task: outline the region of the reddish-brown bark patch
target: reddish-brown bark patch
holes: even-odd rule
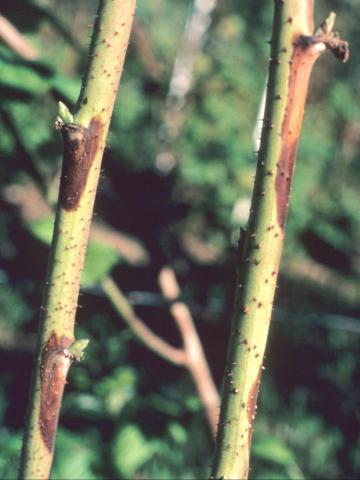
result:
[[[42,438],[49,452],[53,452],[54,441],[62,398],[67,375],[72,359],[72,355],[67,350],[73,340],[63,336],[59,340],[54,332],[52,333],[44,347],[42,354],[40,377],[41,382],[39,426]]]
[[[291,184],[295,163],[297,147],[300,134],[304,111],[304,108],[310,75],[313,65],[319,54],[312,46],[306,47],[299,44],[294,49],[291,63],[288,87],[288,96],[287,105],[281,132],[282,142],[282,147],[277,165],[277,170],[275,182],[277,205],[277,211],[278,223],[281,229],[284,229],[289,203]]]
[[[246,407],[247,409],[247,413],[249,425],[253,425],[256,413],[256,406],[260,383],[261,373],[261,369],[260,367],[257,377],[250,390],[249,396]],[[249,427],[248,434],[248,441],[249,449],[251,445],[252,433],[253,429]]]
[[[75,210],[78,206],[81,197],[85,187],[89,171],[99,147],[100,137],[100,131],[102,127],[101,119],[94,117],[87,128],[74,123],[66,123],[62,125],[61,130],[64,146],[63,163],[60,190],[60,199],[62,207],[68,211]]]
[[[314,36],[299,36],[294,42],[294,51],[290,63],[290,72],[289,76],[287,105],[281,131],[282,147],[277,165],[278,168],[275,183],[277,202],[278,222],[281,229],[284,229],[288,208],[292,178],[294,169],[298,142],[300,135],[309,80],[313,65],[322,51],[318,44],[322,44],[331,50],[335,57],[344,62],[348,61],[349,55],[348,43],[342,40],[337,33],[333,32],[329,33],[325,32]],[[310,26],[313,6],[312,1],[308,1],[307,6],[310,15],[308,21]]]

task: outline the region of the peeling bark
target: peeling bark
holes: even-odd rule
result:
[[[49,452],[53,451],[55,435],[57,427],[62,398],[68,372],[73,359],[71,352],[67,349],[73,341],[63,335],[59,340],[53,332],[43,350],[40,371],[40,405],[39,426],[42,438]]]
[[[277,205],[278,221],[279,226],[283,231],[287,214],[289,202],[292,178],[294,170],[297,148],[300,136],[308,84],[312,68],[320,53],[314,51],[314,47],[303,47],[299,44],[294,50],[291,61],[291,68],[289,78],[287,104],[281,131],[282,147],[277,166],[275,185]]]
[[[310,76],[313,66],[325,47],[332,51],[333,55],[338,59],[345,62],[349,59],[349,55],[348,42],[344,41],[340,38],[338,33],[327,32],[327,25],[325,22],[318,30],[320,34],[312,36],[307,36],[301,35],[294,39],[294,49],[292,57],[289,63],[291,67],[289,76],[288,87],[287,101],[281,133],[282,147],[277,165],[277,171],[275,183],[276,196],[277,200],[278,224],[283,231],[288,209],[292,179],[294,170],[298,143],[300,136],[306,98]],[[278,95],[279,100],[282,97]]]

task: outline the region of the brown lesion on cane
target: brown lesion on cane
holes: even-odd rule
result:
[[[295,163],[297,147],[297,142],[292,142],[289,144],[284,143],[279,160],[279,165],[275,182],[278,218],[278,223],[281,229],[284,230],[285,223],[289,204],[291,185],[291,181],[293,174]]]
[[[291,184],[295,163],[297,148],[300,132],[307,85],[308,76],[311,70],[314,61],[311,57],[310,62],[303,62],[306,56],[305,52],[301,46],[296,46],[294,50],[290,63],[290,71],[288,85],[288,89],[287,104],[281,131],[282,146],[276,168],[277,166],[275,182],[278,224],[283,231],[284,229],[289,203]],[[304,81],[304,85],[300,84]]]
[[[65,123],[61,125],[61,130],[64,146],[63,163],[60,188],[60,201],[63,208],[68,211],[76,210],[78,206],[86,185],[88,174],[100,145],[101,130],[103,125],[100,118],[94,117],[90,122],[89,126],[85,127],[74,123]]]
[[[74,357],[68,349],[72,342],[70,338],[63,336],[58,338],[56,334],[53,332],[44,346],[42,353],[40,371],[40,380],[41,384],[40,397],[40,404],[39,427],[42,438],[50,454],[54,447],[54,441],[62,399],[67,374]]]
[[[288,83],[288,89],[286,109],[284,115],[281,130],[282,145],[277,164],[277,168],[275,180],[278,224],[282,231],[284,229],[288,208],[291,189],[291,185],[295,164],[297,149],[303,116],[308,84],[313,65],[324,49],[318,48],[319,44],[323,44],[326,48],[330,49],[335,56],[344,62],[349,58],[349,54],[348,43],[342,40],[336,32],[329,32],[325,28],[320,27],[315,34],[310,36],[298,35],[293,42],[294,48],[292,56],[289,62],[290,67]]]
[[[251,446],[252,434],[253,431],[252,426],[254,422],[256,414],[256,407],[259,390],[261,374],[261,368],[260,368],[256,378],[250,390],[248,399],[246,405],[246,410],[249,424],[248,433],[248,445]]]

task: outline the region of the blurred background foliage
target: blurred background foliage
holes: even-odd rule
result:
[[[233,258],[239,227],[246,224],[256,159],[253,134],[266,79],[273,2],[218,0],[210,18],[203,17],[203,35],[198,45],[187,44],[186,27],[194,17],[191,0],[138,0],[137,16],[104,161],[104,170],[97,198],[93,242],[88,257],[77,321],[77,336],[91,338],[85,361],[72,369],[64,400],[57,442],[53,478],[157,478],[207,478],[213,444],[197,394],[187,372],[164,361],[137,343],[102,293],[98,282],[110,271],[145,322],[175,346],[180,341],[157,285],[158,270],[167,262],[175,268],[182,288],[182,298],[190,305],[217,385],[221,383],[232,304],[234,277]],[[318,63],[313,74],[299,153],[287,231],[287,239],[259,401],[253,444],[252,479],[360,478],[359,404],[360,258],[359,172],[360,134],[360,64],[358,52],[360,13],[356,0],[316,0],[316,17],[319,24],[332,8],[338,13],[337,28],[351,44],[351,61],[344,66],[325,54]],[[0,478],[15,478],[30,378],[32,356],[61,161],[61,141],[53,126],[59,99],[71,107],[77,99],[96,3],[92,0],[2,0],[0,12],[17,30],[25,45],[17,52],[0,39],[0,204],[0,419]],[[184,63],[189,88],[175,90],[176,67]]]

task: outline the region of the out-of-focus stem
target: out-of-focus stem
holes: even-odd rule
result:
[[[4,16],[0,15],[0,37],[9,48],[15,52],[21,57],[27,60],[35,60],[38,56],[38,52],[13,24],[7,19]]]
[[[177,365],[184,365],[185,361],[185,354],[183,350],[173,347],[167,342],[163,340],[150,329],[146,325],[136,314],[133,308],[120,289],[112,279],[111,277],[108,277],[103,280],[101,284],[103,291],[119,314],[127,324],[135,336],[146,346],[151,350],[168,361]]]
[[[127,299],[112,279],[108,277],[102,281],[102,288],[105,294],[136,337],[148,348],[166,360],[176,365],[185,367],[189,372],[193,380],[206,413],[211,432],[215,436],[217,427],[220,399],[209,368],[190,310],[183,302],[179,301],[180,291],[173,269],[167,266],[160,271],[159,278],[159,285],[164,296],[170,303],[170,311],[175,321],[182,339],[183,349],[175,348],[152,331],[137,315]]]
[[[205,410],[208,420],[209,425],[214,436],[216,435],[219,413],[220,398],[211,374],[207,360],[189,308],[185,303],[179,300],[180,296],[180,289],[174,271],[171,267],[167,266],[160,271],[159,278],[159,285],[164,296],[170,303],[170,312],[174,319],[180,333],[183,343],[183,347],[186,354],[186,360],[185,365],[189,371],[192,377]]]

